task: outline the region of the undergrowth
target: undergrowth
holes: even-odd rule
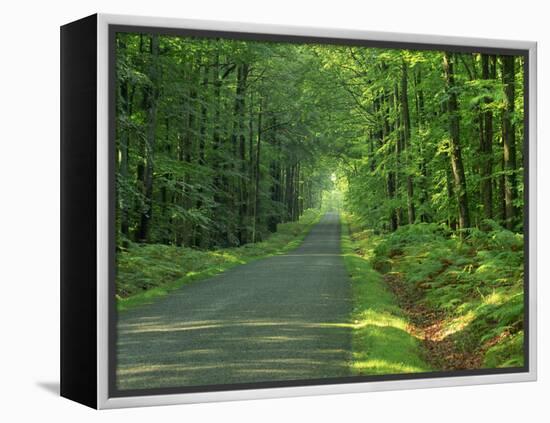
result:
[[[475,358],[461,362],[455,360],[451,366],[445,357],[440,357],[439,364],[444,367],[467,368],[474,366],[487,368],[523,366],[523,324],[524,302],[523,287],[524,269],[523,236],[509,231],[492,222],[486,222],[491,230],[483,231],[472,229],[460,237],[436,224],[422,223],[400,227],[397,231],[384,237],[374,250],[372,261],[373,267],[383,273],[401,281],[408,295],[415,299],[415,306],[423,307],[439,320],[435,342],[451,342],[456,356]]]
[[[346,267],[352,282],[353,302],[352,325],[353,329],[352,346],[353,357],[352,364],[352,371],[359,375],[383,375],[403,373],[429,372],[430,368],[421,357],[420,343],[410,331],[407,317],[384,282],[382,275],[372,268],[370,261],[377,240],[368,233],[355,233],[351,241],[346,217],[344,217],[342,228],[342,251]]]
[[[235,266],[249,262],[256,259],[288,251],[298,246],[311,228],[320,219],[320,213],[315,210],[306,210],[298,222],[292,222],[279,224],[276,232],[272,234],[264,241],[253,244],[247,244],[243,246],[209,251],[171,245],[153,244],[132,244],[125,250],[117,253],[116,282],[117,310],[122,311],[151,302],[188,282],[209,277]]]

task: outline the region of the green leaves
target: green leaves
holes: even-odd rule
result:
[[[456,342],[468,345],[472,352],[481,347],[477,354],[485,354],[484,345],[488,345],[485,359],[492,367],[511,366],[510,359],[520,363],[524,352],[516,347],[516,341],[509,343],[518,336],[522,338],[524,304],[523,299],[523,237],[505,229],[493,221],[485,221],[486,226],[492,229],[486,232],[472,229],[464,240],[453,236],[445,227],[432,224],[419,224],[404,226],[381,240],[374,250],[373,266],[397,273],[419,297],[418,301],[422,301],[434,309],[434,313],[441,313],[444,331],[452,332]],[[458,321],[469,322],[457,332],[453,329]]]
[[[401,273],[408,284],[424,293],[425,303],[461,321],[465,343],[512,339],[508,352],[515,348],[521,329],[521,311],[523,179],[523,69],[508,58],[505,73],[502,59],[474,54],[307,44],[262,42],[194,37],[158,36],[158,47],[151,34],[119,34],[117,40],[116,155],[117,177],[117,242],[120,252],[120,293],[122,297],[186,275],[182,268],[201,272],[200,261],[208,267],[220,264],[218,253],[231,255],[231,263],[240,262],[242,249],[259,256],[271,248],[260,241],[276,230],[281,236],[296,235],[294,223],[310,209],[345,208],[374,233],[386,236],[373,253],[375,268]],[[494,350],[490,360],[501,364],[514,362],[516,355]],[[503,229],[503,224],[520,233]]]

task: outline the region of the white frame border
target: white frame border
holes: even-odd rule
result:
[[[394,390],[533,381],[537,380],[537,294],[536,290],[537,268],[537,203],[536,199],[537,185],[537,144],[537,46],[536,42],[397,33],[261,24],[118,15],[98,14],[97,21],[97,223],[97,407],[101,409],[159,405],[302,396]],[[120,25],[207,30],[282,35],[415,43],[452,45],[470,47],[521,49],[529,51],[529,256],[529,358],[530,372],[524,373],[443,377],[425,379],[348,383],[340,384],[239,390],[177,394],[120,397],[108,398],[108,375],[109,291],[108,287],[109,275],[109,198],[109,157],[108,140],[109,72],[108,25]]]

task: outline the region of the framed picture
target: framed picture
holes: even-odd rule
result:
[[[536,42],[477,39],[96,14],[61,27],[61,395],[95,408],[106,408],[536,380]]]

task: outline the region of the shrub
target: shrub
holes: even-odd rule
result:
[[[409,287],[421,292],[421,302],[445,316],[444,325],[450,325],[455,321],[468,315],[468,322],[455,336],[457,341],[481,350],[486,350],[485,361],[491,367],[507,366],[522,361],[522,351],[518,340],[523,336],[523,236],[509,231],[490,221],[485,224],[489,232],[473,229],[466,232],[462,239],[434,224],[417,224],[404,226],[383,238],[374,251],[373,266],[379,270],[397,272]]]

